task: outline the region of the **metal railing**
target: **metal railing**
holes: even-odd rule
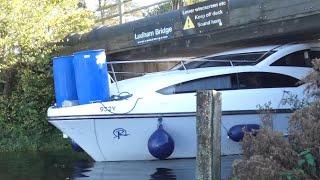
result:
[[[172,0],[164,0],[159,2],[144,6],[130,8],[129,10],[126,10],[125,6],[132,2],[132,0],[117,0],[117,3],[105,5],[98,8],[96,12],[100,12],[99,16],[96,21],[96,23],[106,24],[105,23],[106,21],[111,19],[118,18],[117,23],[113,24],[114,25],[121,24],[125,22],[124,19],[125,15],[131,14],[135,13],[140,12],[147,9],[160,7],[161,5],[168,4],[172,2]],[[116,13],[113,13],[106,15],[106,12],[111,12],[115,10],[113,9],[116,9]],[[142,18],[145,16],[139,16],[141,17],[136,17],[138,18]]]

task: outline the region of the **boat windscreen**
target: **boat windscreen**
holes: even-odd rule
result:
[[[263,51],[259,52],[241,53],[236,54],[232,54],[213,56],[201,58],[197,60],[186,63],[184,65],[186,69],[191,69],[208,67],[229,66],[237,66],[250,65],[254,65],[265,59],[276,51]],[[185,68],[183,67],[179,67],[178,70],[182,70]]]

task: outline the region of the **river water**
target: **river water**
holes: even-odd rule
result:
[[[39,153],[22,152],[18,153],[0,153],[0,180],[67,180],[71,179],[82,180],[195,180],[195,159],[168,160],[162,161],[139,161],[117,162],[94,162],[89,157],[84,154],[77,154],[70,152],[43,152]],[[239,156],[222,157],[222,178],[225,179],[230,175],[232,170],[231,165],[234,159],[239,158]]]

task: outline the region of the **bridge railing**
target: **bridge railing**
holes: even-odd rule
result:
[[[117,2],[113,4],[103,5],[97,9],[97,18],[96,22],[97,24],[108,25],[116,25],[132,21],[143,18],[149,15],[153,10],[154,12],[158,9],[162,7],[162,8],[166,7],[164,6],[171,7],[171,4],[172,0],[164,0],[151,4],[143,6],[138,6],[133,4],[132,0],[117,0]],[[168,10],[164,9],[164,10],[169,11],[172,9],[170,7]],[[129,18],[124,18],[127,16],[132,16]]]

